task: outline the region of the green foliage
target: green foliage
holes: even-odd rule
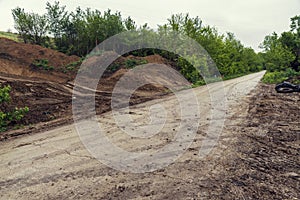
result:
[[[271,34],[273,35],[267,36],[266,36],[264,41],[261,47],[265,49],[265,53],[263,55],[264,61],[264,65],[267,70],[271,72],[280,71],[281,71],[285,70],[291,66],[291,63],[295,58],[294,54],[284,45],[282,44],[281,40],[276,33]]]
[[[129,16],[127,19],[123,20],[119,12],[113,13],[109,9],[102,13],[98,10],[92,10],[90,9],[82,10],[79,6],[75,11],[71,12],[66,11],[66,6],[61,6],[59,2],[55,2],[52,4],[47,1],[46,10],[46,14],[41,15],[34,13],[27,13],[25,10],[18,7],[12,10],[12,13],[15,24],[15,28],[18,32],[20,36],[25,43],[31,43],[53,48],[64,53],[71,55],[85,56],[97,45],[109,37],[126,30],[132,30],[136,29],[135,23]],[[48,34],[54,38],[50,39]]]
[[[199,83],[200,79],[200,75],[197,69],[189,62],[183,58],[181,57],[180,56],[177,60],[177,65],[180,66],[180,73],[189,81],[195,84],[198,83],[196,84],[202,85]]]
[[[243,74],[247,74],[250,72],[256,72],[261,70],[263,65],[261,56],[255,53],[253,49],[244,47],[240,41],[236,39],[233,33],[227,33],[227,35],[219,34],[216,28],[205,25],[202,22],[198,17],[192,18],[188,15],[179,14],[177,15],[172,15],[168,21],[169,23],[159,27],[159,32],[164,33],[171,32],[168,30],[174,30],[190,37],[198,42],[206,50],[213,60],[218,68],[220,73],[224,77],[228,77]],[[184,76],[194,83],[202,82],[201,77],[199,77],[199,73],[196,73],[189,64],[183,63],[180,59],[178,63]],[[201,73],[211,76],[218,73],[213,71],[209,66],[202,65],[204,63],[209,63],[204,60],[199,64],[195,66],[201,66],[200,74]]]
[[[49,71],[50,70],[54,70],[54,67],[53,66],[49,66],[49,61],[46,59],[36,59],[32,64],[33,66],[38,68],[41,69]]]
[[[22,9],[18,7],[14,9],[13,8],[12,13],[15,24],[15,28],[19,33],[20,37],[23,39],[24,43],[29,43],[41,45],[45,44],[45,43],[47,39],[46,34],[48,30],[48,26],[46,16],[44,15],[39,15],[35,13],[27,13]]]
[[[141,65],[149,63],[147,61],[142,59],[142,60],[131,59],[127,59],[125,62],[125,66],[128,70],[129,69],[136,67],[134,66]]]
[[[10,96],[9,93],[11,89],[11,88],[12,87],[8,86],[1,87],[1,84],[0,87],[0,103],[7,102],[11,101],[10,100]]]
[[[66,70],[71,71],[78,70],[83,61],[83,58],[80,59],[80,60],[70,63],[67,65],[65,67]]]
[[[123,20],[119,12],[112,13],[109,9],[103,12],[90,9],[82,10],[79,6],[75,11],[67,12],[65,6],[61,6],[59,2],[50,3],[48,2],[46,8],[46,14],[39,16],[33,13],[26,13],[24,9],[16,8],[13,12],[16,28],[26,41],[28,40],[34,43],[41,43],[38,38],[43,38],[46,40],[42,44],[67,54],[72,55],[85,56],[100,43],[106,39],[114,35],[127,30],[136,30],[137,34],[133,33],[132,38],[138,35],[143,41],[131,40],[130,37],[120,41],[123,44],[112,45],[111,50],[125,46],[135,46],[141,43],[145,44],[155,42],[159,45],[161,36],[167,36],[171,41],[175,34],[179,34],[190,37],[200,44],[209,54],[219,69],[222,76],[227,77],[254,72],[261,70],[263,65],[262,57],[255,53],[253,49],[244,47],[242,43],[231,33],[224,35],[219,33],[216,28],[203,24],[202,20],[198,17],[190,17],[189,14],[181,14],[173,15],[168,19],[166,24],[159,26],[157,31],[150,29],[147,24],[137,27],[133,19],[129,17]],[[140,56],[144,56],[158,54],[177,63],[178,68],[185,77],[194,84],[203,81],[199,74],[212,76],[218,72],[212,70],[209,66],[212,62],[204,58],[200,61],[195,58],[190,58],[186,61],[177,58],[176,54],[156,49],[141,49],[130,53],[131,55]],[[142,64],[135,60],[127,60],[125,64],[126,68],[131,68],[137,65]],[[35,20],[39,34],[35,37],[35,32],[30,28]],[[48,39],[44,32],[40,31],[42,26],[54,39]],[[77,67],[74,65],[68,65],[64,71],[73,70]],[[109,70],[115,71],[118,66],[111,65]],[[40,63],[41,67],[48,70],[46,63]],[[287,55],[279,49],[278,54],[285,56]],[[194,66],[199,67],[200,73],[194,67]],[[284,66],[282,63],[279,65]]]
[[[79,7],[74,11],[70,12],[65,11],[65,6],[60,6],[59,1],[52,4],[48,2],[46,7],[49,27],[50,33],[54,35],[54,41],[56,49],[64,53],[69,54],[74,54],[80,56],[84,56],[88,54],[93,48],[103,41],[109,37],[121,32],[125,30],[134,29],[135,25],[134,21],[130,18],[128,18],[124,21],[123,21],[119,12],[113,13],[109,10],[102,13],[98,10],[93,10],[89,9],[83,10]]]
[[[300,16],[296,16],[291,19],[291,31],[283,32],[280,36],[276,33],[266,36],[263,42],[260,47],[265,51],[261,55],[263,59],[264,68],[268,70],[263,79],[263,82],[268,83],[278,83],[291,78],[300,74],[299,70],[300,60],[299,61],[300,53],[300,31],[299,27],[300,21]]]
[[[300,30],[299,26],[300,22],[300,16],[296,16],[291,19],[291,31],[283,32],[280,36],[276,33],[266,36],[261,46],[264,50],[265,67],[270,71],[281,71],[286,69],[291,68],[296,71],[300,71]]]
[[[282,82],[288,79],[288,77],[286,77],[284,72],[274,71],[276,72],[267,72],[264,76],[262,80],[265,83],[271,84],[278,83]]]
[[[291,77],[298,76],[300,75],[300,72],[296,72],[295,70],[289,68],[285,71],[281,71],[267,72],[264,76],[262,80],[264,83],[271,84],[279,83],[285,81]]]
[[[15,124],[22,119],[25,115],[25,114],[29,112],[29,108],[27,107],[23,107],[25,108],[16,108],[12,111],[8,111],[10,112],[0,110],[0,132],[7,130],[7,126],[12,125],[10,124]],[[10,101],[10,93],[9,95],[11,88],[10,86],[6,86],[2,87],[0,84],[0,107],[2,103],[9,103]]]
[[[108,66],[107,70],[110,72],[114,72],[118,70],[119,69],[121,65],[118,63],[112,63],[112,64]]]
[[[129,16],[129,17],[124,20],[124,23],[126,30],[136,30],[136,28],[137,28],[134,20]]]
[[[4,112],[0,111],[0,132],[6,131],[7,130],[7,126],[12,125],[10,124],[15,124],[22,119],[25,115],[25,114],[29,112],[29,108],[27,107],[23,107],[25,108],[15,108],[13,111],[9,112]]]

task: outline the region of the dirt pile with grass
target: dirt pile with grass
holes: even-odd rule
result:
[[[76,56],[69,56],[53,50],[36,45],[20,43],[4,38],[0,38],[0,83],[2,86],[7,85],[11,85],[11,102],[7,105],[3,105],[8,109],[17,107],[21,108],[25,106],[29,107],[29,112],[15,127],[9,127],[10,131],[6,133],[1,133],[1,139],[5,139],[10,137],[27,133],[37,132],[43,129],[49,129],[56,126],[72,122],[72,92],[77,72],[81,64],[81,59]],[[99,80],[98,87],[99,91],[96,96],[96,107],[97,115],[110,110],[111,95],[115,85],[121,77],[135,66],[127,64],[151,63],[164,64],[168,66],[173,64],[158,55],[153,55],[146,57],[140,57],[130,56],[126,57],[120,56],[112,65],[116,68],[106,70],[103,77]],[[166,88],[160,85],[147,84],[135,91],[130,100],[130,105],[132,105],[156,98],[160,98],[163,95],[168,94]],[[19,130],[11,130],[17,128]]]
[[[0,38],[0,61],[1,65],[0,72],[5,74],[22,76],[23,77],[35,79],[39,79],[56,82],[66,82],[70,79],[71,75],[64,73],[65,68],[69,63],[77,62],[80,58],[76,56],[68,56],[62,53],[46,48],[36,45],[20,43],[4,38]],[[43,66],[36,65],[39,63],[43,64]]]

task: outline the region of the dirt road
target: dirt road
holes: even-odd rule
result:
[[[111,168],[101,163],[90,154],[83,145],[73,125],[61,127],[51,131],[30,135],[0,143],[0,199],[122,199],[210,199],[216,189],[215,182],[226,165],[230,164],[230,145],[235,139],[233,132],[235,127],[242,119],[238,117],[247,112],[247,104],[244,100],[252,89],[256,87],[264,72],[257,73],[224,82],[227,103],[225,127],[216,146],[211,153],[203,158],[198,158],[199,151],[203,145],[202,142],[207,136],[210,120],[209,110],[211,105],[209,93],[218,93],[220,89],[216,83],[210,85],[210,92],[205,86],[193,89],[198,98],[201,114],[199,128],[191,145],[180,158],[166,167],[153,172],[145,173],[135,173],[123,172]],[[145,122],[147,118],[149,107],[158,103],[166,107],[166,110],[171,111],[171,116],[167,118],[165,125],[160,133],[150,138],[137,138],[126,135],[116,126],[110,112],[100,115],[99,120],[103,125],[107,137],[116,145],[130,152],[146,152],[150,154],[170,143],[178,126],[178,113],[176,109],[176,99],[174,95],[166,98],[148,102],[131,107],[130,112],[133,118],[138,122]]]

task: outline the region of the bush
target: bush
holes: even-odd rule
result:
[[[65,67],[66,70],[71,71],[78,70],[81,65],[83,61],[83,58],[80,59],[80,60],[70,63],[67,65]]]
[[[116,63],[112,63],[112,64],[108,66],[107,71],[111,72],[115,72],[116,71],[120,68],[120,64]]]
[[[146,64],[149,63],[145,60],[141,60],[127,59],[125,62],[125,66],[128,70],[129,69],[133,68],[138,65]]]
[[[1,84],[0,86],[0,103],[7,102],[11,101],[10,100],[10,96],[9,93],[11,89],[11,87],[9,86],[1,87]]]
[[[29,108],[27,107],[23,107],[25,108],[16,108],[12,111],[5,111],[0,110],[0,132],[6,131],[8,126],[13,125],[14,125],[19,121],[25,116],[25,114],[29,112]],[[9,103],[11,99],[9,94],[11,89],[11,88],[12,87],[8,86],[1,87],[1,84],[0,86],[0,105],[4,103]]]
[[[262,80],[264,83],[273,84],[279,83],[287,80],[292,77],[299,75],[300,75],[300,72],[296,72],[296,71],[290,68],[289,67],[286,71],[282,71],[268,72],[265,74]]]
[[[48,71],[50,70],[54,70],[54,67],[53,66],[49,66],[49,61],[46,59],[36,59],[32,64],[34,67],[41,68]]]

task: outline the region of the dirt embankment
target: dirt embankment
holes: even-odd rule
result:
[[[66,82],[71,76],[63,72],[64,67],[71,63],[78,61],[80,57],[74,56],[68,56],[62,53],[46,48],[36,45],[20,43],[4,38],[0,38],[0,61],[1,65],[0,72],[5,74],[22,76],[23,77],[35,79],[39,79],[56,82]],[[54,70],[43,70],[37,68],[39,67],[34,66],[34,62],[39,60],[47,60],[49,67],[52,66]]]
[[[28,106],[30,110],[23,120],[16,127],[13,123],[9,129],[18,128],[25,126],[27,130],[14,130],[10,133],[0,134],[0,140],[8,138],[9,136],[20,135],[31,132],[40,131],[44,128],[49,128],[67,123],[72,122],[72,96],[73,82],[76,76],[80,63],[71,70],[66,67],[70,64],[75,64],[81,59],[76,56],[68,56],[62,53],[36,45],[20,43],[4,38],[0,38],[0,84],[5,85],[9,85],[12,87],[11,94],[11,102],[8,104],[2,104],[0,110],[10,110],[16,107],[20,107]],[[120,57],[112,64],[119,67],[111,71],[107,70],[104,77],[99,80],[98,87],[101,92],[97,92],[96,99],[96,110],[98,114],[108,111],[110,107],[111,94],[115,85],[121,77],[129,71],[126,61],[128,60],[145,61],[149,63],[165,64],[171,66],[170,62],[158,55],[153,55],[145,57],[138,57],[132,56],[124,57]],[[166,94],[166,88],[158,85],[148,84],[138,89],[133,95],[130,102],[132,105],[156,98]],[[52,69],[44,69],[43,66],[36,66],[36,61],[47,61],[46,66]]]

